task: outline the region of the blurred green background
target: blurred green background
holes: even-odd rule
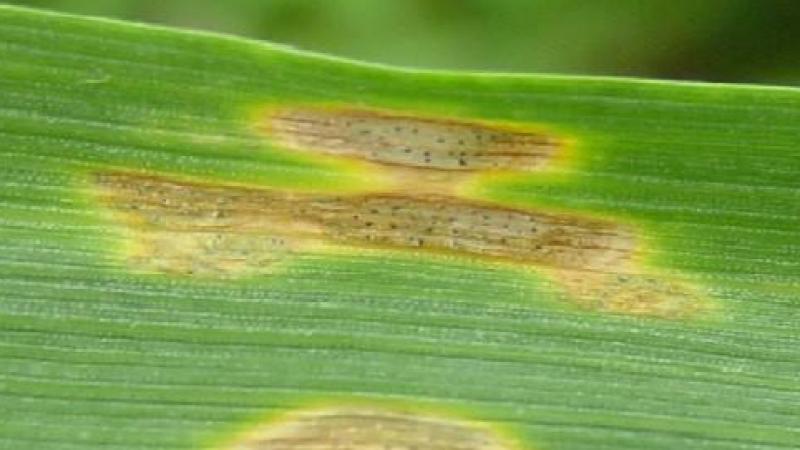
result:
[[[538,72],[613,75],[719,81],[800,85],[800,1],[794,0],[260,0],[23,0],[10,3],[62,11],[223,32],[287,44],[298,48],[364,60],[412,67],[512,72]]]

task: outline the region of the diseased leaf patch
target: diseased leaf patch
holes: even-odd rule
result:
[[[95,177],[97,191],[103,202],[111,208],[129,228],[132,239],[127,257],[132,267],[145,271],[188,275],[231,277],[270,273],[278,263],[309,250],[367,248],[423,251],[435,254],[445,253],[475,260],[505,261],[531,268],[549,276],[580,305],[594,310],[675,318],[692,315],[703,309],[696,293],[682,284],[642,272],[635,262],[637,243],[633,231],[615,223],[571,215],[513,209],[454,197],[377,193],[338,195],[180,182],[163,178],[117,173],[98,173]]]

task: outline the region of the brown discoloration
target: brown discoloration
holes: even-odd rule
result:
[[[447,120],[357,109],[330,109],[306,107],[278,109],[269,113],[262,127],[278,144],[293,149],[361,159],[382,164],[445,171],[461,171],[502,170],[525,171],[535,170],[547,165],[563,144],[556,138],[539,133],[497,125],[451,119]]]
[[[471,424],[435,417],[408,414],[372,409],[359,409],[351,408],[300,414],[290,419],[256,431],[225,450],[511,450],[510,446],[489,431]]]
[[[673,318],[696,314],[700,309],[698,295],[680,283],[640,273],[634,262],[638,243],[632,230],[614,223],[569,215],[511,209],[446,196],[385,194],[334,195],[191,183],[120,173],[103,173],[95,176],[96,186],[104,202],[129,225],[131,240],[127,257],[134,267],[151,272],[230,277],[269,273],[276,263],[312,249],[347,248],[404,249],[507,261],[532,267],[554,280],[579,306],[599,311]]]

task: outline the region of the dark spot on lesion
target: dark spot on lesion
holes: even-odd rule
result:
[[[272,110],[269,125],[264,128],[280,142],[294,149],[360,158],[392,166],[404,165],[426,170],[457,171],[471,171],[496,167],[506,167],[512,170],[531,170],[540,168],[557,150],[558,140],[530,132],[516,131],[501,125],[455,119],[418,117],[386,112],[352,109],[339,110],[307,107]],[[445,154],[454,157],[453,147],[480,151],[484,156],[473,162],[444,158]],[[434,151],[423,159],[402,158],[397,152],[411,153],[409,144],[421,147],[420,151],[427,146]],[[510,152],[513,156],[494,155],[493,144],[485,142],[484,135],[496,140],[498,136],[503,137],[503,152]],[[324,122],[333,120],[337,122],[330,126],[322,126]],[[393,148],[393,151],[376,151]]]

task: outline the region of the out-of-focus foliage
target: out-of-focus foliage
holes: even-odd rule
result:
[[[800,80],[800,68],[795,61],[800,47],[800,2],[789,0],[385,0],[226,0],[24,0],[11,2],[55,10],[227,32],[363,60],[416,67],[500,71],[550,72],[636,76],[701,80],[797,84]]]

